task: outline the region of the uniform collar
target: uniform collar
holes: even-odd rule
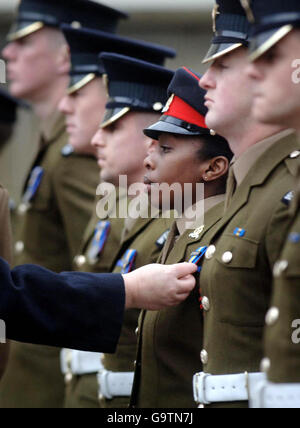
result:
[[[294,130],[288,129],[276,134],[261,141],[249,148],[242,156],[238,158],[233,160],[232,166],[237,184],[239,187],[243,181],[246,177],[251,169],[262,156],[274,145],[279,141],[288,136],[294,133]]]
[[[42,146],[46,146],[56,140],[65,130],[65,118],[63,114],[58,111],[54,111],[48,118],[41,121],[40,128],[40,133],[42,142]]]
[[[204,214],[205,214],[211,209],[215,206],[225,201],[225,194],[220,194],[222,195],[218,195],[207,198],[203,200],[203,204]],[[180,236],[181,236],[187,231],[186,224],[187,222],[191,222],[191,220],[186,218],[183,214],[182,218],[177,220],[176,223],[177,228]],[[203,219],[195,221],[192,226],[188,229],[194,229],[198,227],[196,226],[200,226],[205,224],[204,217]],[[196,203],[193,207],[194,210],[196,207]]]

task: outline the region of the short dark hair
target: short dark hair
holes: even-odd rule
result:
[[[228,143],[226,139],[218,135],[213,136],[211,135],[204,135],[198,138],[203,143],[201,148],[199,149],[197,153],[200,160],[205,160],[212,159],[219,156],[223,156],[227,158],[230,163],[233,157],[233,154]]]

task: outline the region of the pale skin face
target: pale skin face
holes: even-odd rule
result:
[[[253,113],[256,119],[264,123],[277,124],[296,129],[300,132],[300,125],[299,121],[300,109],[300,62],[299,58],[300,46],[300,31],[294,30],[256,61],[248,66],[246,71],[248,76],[254,81],[254,96]],[[298,62],[293,65],[298,58]]]
[[[44,99],[52,86],[59,77],[67,75],[70,68],[68,48],[60,31],[48,28],[44,28],[19,40],[10,43],[2,50],[2,55],[7,65],[7,73],[10,84],[10,90],[12,95],[18,98],[21,98],[33,103],[37,103]]]
[[[198,153],[202,146],[201,137],[188,137],[166,133],[162,133],[159,138],[159,142],[153,139],[144,163],[147,170],[144,180],[148,193],[151,193],[151,186],[154,184],[166,183],[170,186],[175,183],[179,183],[184,190],[184,183],[191,183],[193,186],[193,202],[196,203],[196,183],[206,183],[205,190],[205,197],[213,196],[219,193],[217,190],[218,185],[216,181],[228,172],[229,163],[227,159],[221,156],[210,159],[200,159]],[[171,194],[171,207],[174,208],[174,200],[172,200],[173,192]],[[155,205],[162,204],[161,199],[160,202],[152,201]]]
[[[146,156],[150,141],[143,133],[143,130],[158,120],[159,115],[150,113],[130,112],[123,117],[109,126],[103,129],[100,128],[92,140],[92,145],[96,148],[99,167],[101,168],[101,180],[118,186],[120,175],[126,175],[128,180],[128,185],[142,182],[145,174],[145,168],[143,162]]]
[[[96,155],[96,148],[91,145],[91,141],[98,129],[101,118],[104,114],[107,97],[105,87],[101,78],[96,78],[79,90],[70,95],[66,95],[61,101],[59,105],[59,110],[66,116],[66,128],[69,135],[69,144],[73,146],[76,152],[82,154],[89,154]]]
[[[241,118],[247,118],[250,116],[253,99],[253,81],[244,73],[247,62],[247,50],[240,48],[217,59],[213,63],[201,79],[200,84],[207,92],[205,104],[209,111],[206,117],[206,123],[209,128],[213,129],[218,133],[226,137],[232,128],[237,126],[238,120],[241,124]]]

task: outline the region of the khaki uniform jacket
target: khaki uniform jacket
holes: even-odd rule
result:
[[[214,231],[201,274],[201,293],[210,303],[210,309],[204,313],[204,347],[201,357],[204,371],[213,375],[252,372],[258,372],[263,354],[263,332],[266,313],[269,307],[272,287],[272,272],[275,264],[279,257],[291,221],[286,200],[289,193],[292,189],[299,162],[298,157],[293,156],[299,149],[299,143],[294,134],[280,138],[260,156],[237,189],[224,216]]]
[[[197,274],[197,285],[186,301],[176,307],[157,311],[142,311],[139,321],[139,329],[138,350],[133,392],[131,402],[132,407],[149,408],[191,408],[196,407],[193,397],[192,377],[199,369],[199,357],[202,347],[203,324],[199,285],[199,274]],[[209,236],[211,230],[221,218],[224,212],[224,204],[222,203],[210,209],[205,215],[205,228],[196,239],[190,236],[191,230],[184,232],[175,243],[177,228],[176,222],[173,226],[162,254],[158,261],[163,264],[171,264],[189,261],[193,252],[203,246],[207,246],[210,240]],[[219,196],[216,202],[221,200]]]
[[[300,335],[300,265],[300,176],[298,176],[298,182],[293,203],[291,205],[291,211],[292,225],[290,229],[282,252],[279,259],[274,268],[274,281],[271,308],[266,318],[265,341],[265,351],[267,371],[269,381],[276,383],[300,383],[300,347],[299,343]]]
[[[167,237],[163,238],[162,242],[158,243],[160,239],[171,227],[172,221],[168,219],[145,219],[139,218],[133,225],[131,230],[127,230],[126,236],[123,240],[121,248],[116,258],[116,262],[122,258],[128,249],[133,249],[137,251],[134,269],[137,269],[145,265],[156,263]],[[103,363],[106,370],[117,372],[130,372],[134,371],[134,363],[136,356],[137,337],[136,330],[138,324],[139,310],[129,310],[125,312],[124,321],[119,343],[115,354],[104,354]],[[129,403],[129,397],[124,399],[119,398],[114,400],[101,400],[102,407],[128,407]],[[121,267],[115,265],[114,273],[121,273]]]
[[[0,257],[4,258],[7,262],[11,264],[12,260],[12,245],[11,226],[10,222],[9,201],[9,197],[7,191],[0,186],[0,234],[1,238],[0,243]],[[0,345],[0,380],[4,372],[5,367],[7,363],[8,353],[8,344]]]
[[[35,161],[33,166],[41,166],[45,171],[40,185],[28,211],[20,210],[15,260],[15,265],[30,263],[37,264],[57,272],[72,270],[72,259],[77,253],[84,231],[90,219],[95,199],[95,192],[99,179],[99,172],[96,160],[92,157],[75,155],[63,156],[62,151],[67,142],[67,135],[65,131],[64,118],[60,115],[55,115],[48,121],[41,140],[41,149]],[[60,370],[59,349],[12,343],[9,363],[4,377],[0,385],[0,407],[59,407],[63,406],[64,390],[64,381]]]

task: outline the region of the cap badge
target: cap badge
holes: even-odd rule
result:
[[[162,113],[164,113],[168,112],[168,111],[170,108],[175,96],[175,94],[172,94],[168,101],[167,102],[163,110],[162,109]]]
[[[201,225],[203,226],[198,227],[194,232],[189,235],[190,238],[195,239],[199,239],[199,238],[204,230],[205,229],[205,225]]]
[[[248,21],[251,23],[255,23],[255,19],[254,14],[251,8],[251,0],[241,0],[241,4],[245,10],[247,17]]]
[[[217,4],[216,4],[213,9],[212,13],[213,27],[213,31],[215,34],[216,30],[216,19],[218,15],[220,15],[219,9],[219,5]]]

